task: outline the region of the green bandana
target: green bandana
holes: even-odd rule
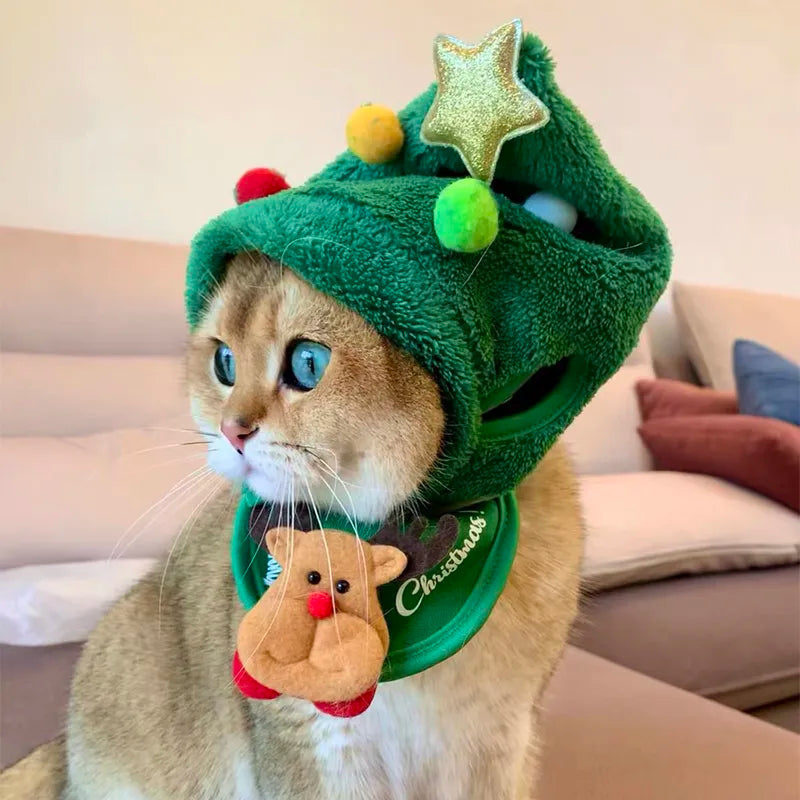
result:
[[[460,649],[477,633],[488,617],[504,587],[516,552],[519,524],[517,504],[513,491],[501,496],[452,513],[458,521],[458,534],[448,553],[431,569],[419,576],[395,581],[378,587],[378,595],[390,635],[390,644],[380,681],[390,681],[418,673],[451,656]],[[250,535],[249,527],[253,509],[261,502],[249,492],[244,492],[237,511],[231,544],[232,571],[240,600],[248,611],[256,604],[280,571],[279,565]],[[321,527],[355,533],[353,525],[340,515],[328,514],[321,517]],[[358,526],[358,537],[368,541],[376,535],[379,525]],[[435,520],[428,525],[422,539],[436,528]]]

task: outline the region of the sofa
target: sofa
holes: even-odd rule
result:
[[[638,414],[633,387],[635,380],[686,368],[686,355],[674,346],[681,336],[656,336],[651,347],[646,337],[619,373],[604,387],[564,436],[580,475],[587,528],[585,599],[573,639],[540,709],[546,733],[541,798],[800,798],[797,776],[798,737],[792,731],[800,670],[800,580],[798,573],[800,538],[796,515],[773,502],[711,477],[655,471],[636,433]],[[101,612],[156,562],[179,533],[178,550],[191,538],[191,515],[220,484],[203,470],[202,448],[184,445],[193,438],[182,385],[184,247],[0,227],[0,415],[3,522],[0,532],[0,765],[10,764],[62,728],[71,672],[86,636]],[[768,724],[736,709],[757,710],[785,727]]]
[[[700,383],[721,391],[734,389],[731,352],[736,337],[754,338],[800,361],[800,298],[674,283],[668,300],[657,308],[637,349],[564,434],[579,473],[587,531],[582,614],[573,631],[573,642],[584,649],[681,688],[800,730],[800,519],[794,511],[766,497],[710,475],[653,470],[652,458],[636,432],[640,422],[636,382],[662,377]]]

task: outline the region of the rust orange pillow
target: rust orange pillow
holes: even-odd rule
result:
[[[659,418],[688,415],[733,414],[738,412],[737,398],[734,392],[716,390],[697,386],[681,381],[669,379],[645,379],[637,382],[635,387],[638,399],[641,417],[645,421]]]
[[[653,457],[656,469],[706,474],[722,478],[773,499],[800,512],[800,427],[776,419],[734,414],[707,414],[705,415],[665,417],[647,420],[637,430]]]

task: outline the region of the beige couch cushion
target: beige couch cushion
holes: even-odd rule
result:
[[[0,339],[4,350],[64,354],[181,354],[186,334],[183,311],[183,284],[187,247],[0,227]]]
[[[172,356],[89,356],[24,353],[0,353],[0,430],[4,436],[39,436],[54,435],[77,436],[111,429],[140,427],[184,414],[188,404],[184,389],[182,359]]]
[[[732,367],[732,346],[736,338],[751,339],[778,351],[792,360],[800,361],[800,297],[760,293],[745,290],[693,285],[675,282],[673,286],[673,303],[678,326],[693,365],[701,381],[717,389],[734,390],[735,386]]]
[[[668,472],[645,472],[617,475],[589,475],[581,477],[581,490],[587,529],[587,538],[583,574],[587,589],[604,589],[679,575],[781,565],[800,562],[800,526],[797,515],[788,509],[747,490],[709,476]]]
[[[789,566],[680,577],[630,586],[586,596],[571,636],[574,645],[681,688],[701,694],[737,708],[748,709],[800,695],[800,566]]]
[[[540,800],[799,800],[798,765],[800,742],[797,735],[646,677],[579,650],[569,648],[543,700],[543,754],[540,786],[536,797]]]
[[[207,474],[204,445],[183,446],[179,443],[200,440],[196,434],[165,430],[121,430],[81,437],[5,437],[0,448],[0,472],[3,476],[0,498],[3,508],[3,540],[0,552],[0,568],[32,564],[104,559],[112,557],[149,557],[161,555],[193,510],[209,496],[213,488],[222,488],[223,478]],[[191,428],[191,420],[183,418],[167,423],[164,427]]]
[[[652,461],[637,432],[640,417],[635,386],[638,380],[654,378],[654,374],[650,362],[650,352],[646,338],[642,337],[638,347],[631,354],[619,371],[608,380],[564,433],[562,439],[571,454],[575,468],[579,474],[631,472],[651,469]]]

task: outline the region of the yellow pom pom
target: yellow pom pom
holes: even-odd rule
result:
[[[346,135],[348,147],[359,159],[369,164],[379,164],[388,162],[395,158],[402,148],[404,141],[404,133],[396,114],[392,109],[379,105],[369,104],[357,108],[348,119],[346,127]]]

